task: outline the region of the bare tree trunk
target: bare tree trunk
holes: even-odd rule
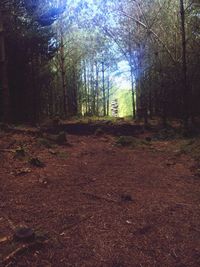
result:
[[[109,112],[110,100],[110,75],[108,75],[107,88],[107,116],[109,116]]]
[[[133,119],[137,118],[136,117],[136,111],[135,98],[134,83],[134,77],[133,66],[131,66],[131,85],[132,99],[132,105]]]
[[[85,114],[88,114],[88,107],[87,92],[87,79],[86,64],[84,60],[84,88],[85,102]]]
[[[137,118],[136,117],[136,114],[135,99],[134,82],[134,76],[133,61],[132,54],[131,33],[129,28],[129,60],[130,70],[131,80],[131,84],[132,100],[132,109],[133,119]]]
[[[96,99],[97,97],[96,102],[96,115],[99,116],[99,72],[97,62],[95,63],[96,69],[96,85],[95,83],[96,91]]]
[[[61,28],[62,27],[60,24],[60,46],[61,62],[61,75],[62,83],[63,99],[63,108],[65,118],[67,114],[67,103],[66,86],[66,78],[65,61],[64,47],[63,32]]]
[[[4,31],[2,16],[2,12],[0,10],[0,75],[2,86],[3,107],[3,121],[7,122],[11,120],[11,109],[10,96],[10,92],[8,82],[7,63],[5,48],[5,44]]]
[[[181,24],[181,28],[182,46],[182,76],[183,90],[183,94],[184,112],[184,127],[186,128],[188,127],[189,111],[189,97],[190,97],[188,84],[187,73],[187,61],[186,57],[187,51],[186,44],[186,40],[185,21],[185,16],[184,1],[182,0],[180,0],[180,10]]]
[[[95,93],[94,78],[94,70],[93,59],[91,62],[91,73],[90,77],[91,93],[91,111],[92,115],[95,115],[95,110],[96,102]]]
[[[102,77],[103,89],[102,87],[103,91],[103,116],[106,116],[106,100],[105,85],[105,69],[104,62],[102,62]]]

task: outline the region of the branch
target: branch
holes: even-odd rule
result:
[[[152,34],[159,43],[162,44],[163,47],[166,51],[170,57],[173,62],[174,63],[176,64],[177,63],[173,56],[168,48],[158,35],[151,29],[148,28],[148,26],[139,20],[127,14],[123,11],[121,10],[117,10],[125,16],[129,18],[130,19],[134,20],[134,21],[145,29],[151,34]]]

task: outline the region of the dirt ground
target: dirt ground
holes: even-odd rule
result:
[[[151,145],[139,146],[134,148],[115,146],[115,137],[106,135],[96,136],[87,136],[67,135],[68,144],[49,147],[39,142],[37,137],[16,133],[1,133],[0,144],[0,266],[29,267],[63,267],[67,266],[90,267],[162,267],[166,266],[179,267],[200,266],[200,179],[193,175],[194,161],[186,155],[178,153],[172,141],[153,141]],[[35,231],[38,240],[26,243],[18,242],[12,239],[13,233],[18,226],[27,226]],[[32,156],[45,163],[44,167],[33,166],[28,162]],[[21,157],[16,157],[15,149],[22,145],[26,154]]]

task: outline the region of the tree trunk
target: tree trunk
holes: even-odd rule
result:
[[[102,79],[103,89],[102,87],[103,91],[103,116],[106,116],[106,100],[105,85],[105,69],[104,62],[102,62]]]
[[[64,46],[63,35],[62,28],[60,32],[61,36],[61,41],[60,39],[61,43],[60,45],[61,61],[61,75],[62,83],[63,99],[63,107],[64,115],[66,118],[67,112],[67,103],[66,86],[66,74],[65,65],[65,61]],[[61,25],[60,27],[62,27]]]
[[[108,77],[107,88],[108,86],[107,91],[107,116],[109,116],[109,112],[110,100],[110,78],[108,74]]]
[[[130,70],[131,80],[131,84],[132,100],[132,109],[133,119],[137,118],[136,117],[135,101],[135,97],[134,84],[134,73],[133,64],[132,51],[132,47],[131,40],[132,42],[131,36],[131,32],[129,28],[129,60]]]
[[[95,63],[96,69],[96,80],[95,84],[96,90],[96,115],[99,116],[99,72],[97,62]]]
[[[183,101],[184,107],[183,105],[184,111],[183,109],[184,117],[184,127],[186,128],[188,127],[189,111],[189,96],[190,98],[189,91],[187,75],[187,62],[186,55],[187,51],[186,44],[186,40],[185,21],[185,16],[184,1],[182,0],[180,0],[180,10],[181,24],[181,28],[182,46],[182,77],[183,95]]]
[[[86,68],[86,64],[84,60],[84,67],[83,65],[84,70],[83,68],[84,74],[83,72],[84,78],[84,92],[85,106],[85,110],[84,114],[87,114],[88,112],[88,108],[87,93],[87,77]]]
[[[134,84],[134,76],[133,67],[131,64],[131,85],[132,99],[132,105],[133,119],[137,118],[136,117],[135,101],[135,97]]]
[[[3,111],[2,109],[3,115],[3,121],[8,122],[11,120],[11,112],[10,93],[8,81],[7,64],[7,62],[5,48],[5,43],[4,30],[2,17],[2,13],[0,10],[0,76],[2,87],[3,106]]]

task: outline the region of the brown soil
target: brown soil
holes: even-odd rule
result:
[[[83,136],[71,135],[67,137],[70,145],[55,146],[51,148],[47,148],[38,143],[38,138],[20,133],[3,133],[0,142],[0,260],[2,266],[61,267],[67,266],[90,267],[141,267],[166,266],[179,267],[200,266],[200,180],[192,173],[193,160],[185,155],[180,155],[176,150],[173,141],[161,142],[152,142],[152,145],[138,146],[134,148],[115,146],[115,138],[111,136]],[[26,226],[34,230],[36,234],[42,241],[23,244],[12,239],[13,233],[18,226]],[[29,157],[36,158],[45,163],[45,167],[30,166]],[[15,157],[15,150],[19,145],[24,145],[25,157]]]

